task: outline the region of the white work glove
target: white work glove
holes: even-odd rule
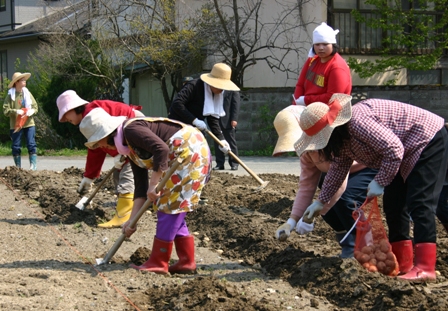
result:
[[[85,193],[89,192],[92,186],[93,179],[87,178],[88,177],[83,177],[83,178],[77,191],[77,192],[81,194],[85,194]]]
[[[307,223],[303,221],[303,217],[302,217],[297,224],[296,228],[295,229],[298,234],[303,235],[301,234],[306,234],[312,231],[313,231],[314,227],[314,222],[310,223]]]
[[[304,96],[300,96],[295,102],[296,102],[296,105],[305,106],[306,106],[304,100]]]
[[[226,140],[222,140],[219,142],[221,142],[223,146],[219,145],[219,149],[225,154],[228,154],[230,150],[230,146]]]
[[[207,129],[206,123],[203,121],[196,118],[193,122],[193,125],[198,128],[198,129],[202,131],[203,130]]]
[[[383,194],[384,190],[384,187],[380,185],[374,180],[373,180],[369,183],[367,191],[367,198],[370,198],[377,197]]]
[[[302,219],[306,217],[305,222],[308,222],[313,220],[315,216],[317,216],[323,208],[324,205],[320,202],[320,201],[316,200],[307,208],[302,217]]]
[[[278,228],[275,233],[275,237],[281,241],[283,241],[287,239],[290,235],[291,231],[294,230],[295,225],[296,227],[296,222],[294,219],[290,218],[284,224],[279,227]]]
[[[28,109],[26,113],[26,116],[30,117],[31,116],[35,113],[35,110],[31,108],[32,109]]]
[[[124,155],[123,158],[125,160],[121,161],[121,159],[122,155],[118,154],[118,155],[114,157],[114,166],[117,170],[121,170],[126,161],[126,157]]]
[[[17,115],[23,115],[24,113],[25,112],[21,109],[19,109],[16,111]]]

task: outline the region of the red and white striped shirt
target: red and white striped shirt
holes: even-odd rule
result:
[[[341,151],[341,155],[332,162],[318,199],[322,202],[327,203],[340,187],[349,171],[353,160],[372,168],[380,170],[374,179],[382,186],[389,185],[398,172],[406,179],[414,167],[424,149],[434,136],[444,125],[444,119],[431,112],[415,106],[391,100],[375,99],[368,99],[355,104],[352,108],[352,117],[348,124],[351,137],[349,142],[344,145]]]

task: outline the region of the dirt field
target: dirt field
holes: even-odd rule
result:
[[[11,167],[0,169],[2,201],[0,207],[2,212],[0,262],[0,310],[245,310],[447,310],[448,278],[448,234],[438,226],[438,248],[437,269],[439,273],[437,283],[415,285],[400,281],[395,278],[365,271],[355,260],[338,258],[339,248],[329,227],[319,218],[314,232],[305,236],[293,235],[285,242],[278,242],[274,236],[275,229],[288,218],[299,178],[293,175],[267,174],[260,177],[271,182],[263,192],[253,192],[258,184],[249,176],[238,177],[227,173],[213,173],[211,180],[202,195],[207,201],[196,212],[188,214],[187,221],[191,232],[195,234],[197,274],[189,276],[172,275],[164,276],[136,271],[128,266],[132,262],[140,264],[149,257],[155,226],[154,214],[148,213],[142,217],[137,231],[129,241],[125,241],[114,257],[111,264],[95,266],[95,259],[103,257],[121,234],[121,229],[99,229],[96,224],[111,219],[114,208],[106,206],[115,201],[110,180],[96,196],[91,207],[82,212],[74,206],[80,199],[76,189],[82,175],[82,170],[71,168],[61,172],[49,171],[32,172]],[[177,261],[177,255],[173,252],[172,259]]]

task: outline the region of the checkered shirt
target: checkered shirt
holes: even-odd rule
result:
[[[341,154],[331,165],[323,185],[319,198],[322,202],[328,202],[343,182],[354,160],[371,168],[380,170],[374,179],[382,186],[389,185],[398,172],[406,179],[414,167],[424,149],[434,136],[444,125],[444,119],[428,111],[415,106],[391,100],[375,99],[367,99],[354,105],[352,109],[352,118],[349,122],[349,128],[351,136],[350,142],[343,147]]]

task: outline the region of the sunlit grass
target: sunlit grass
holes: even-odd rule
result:
[[[42,156],[86,156],[87,154],[87,149],[70,149],[66,148],[62,149],[42,149],[38,147],[37,155]],[[0,144],[0,156],[11,156],[12,154],[11,150],[11,146],[10,142],[5,144]],[[22,154],[27,154],[27,151],[26,146],[22,146]]]

